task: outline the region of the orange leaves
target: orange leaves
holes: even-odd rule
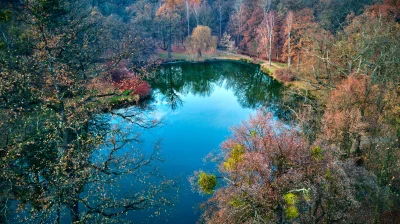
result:
[[[183,6],[184,1],[182,0],[165,0],[161,6],[158,10],[156,14],[156,16],[167,16],[175,11],[176,11],[180,10],[181,6],[182,8]]]
[[[209,27],[205,26],[197,26],[193,31],[191,36],[187,38],[186,42],[187,42],[189,46],[193,51],[197,52],[199,57],[201,57],[201,52],[204,51],[211,50],[215,50],[216,48],[217,43],[217,39],[215,36],[211,36],[211,30]]]

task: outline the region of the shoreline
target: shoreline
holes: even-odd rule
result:
[[[171,57],[169,60],[167,57],[167,52],[163,51],[158,51],[158,57],[161,61],[162,64],[169,64],[182,62],[193,63],[201,63],[211,61],[233,61],[251,64],[259,65],[262,72],[263,72],[278,82],[289,88],[298,90],[303,91],[311,92],[315,92],[315,89],[308,83],[304,81],[297,80],[290,82],[286,82],[280,79],[274,74],[277,69],[285,69],[287,64],[272,61],[271,66],[267,63],[270,61],[258,58],[254,58],[247,55],[227,52],[218,50],[214,53],[205,53],[202,58],[195,58],[194,56],[187,53],[171,52]]]

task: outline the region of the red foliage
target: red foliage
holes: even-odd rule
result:
[[[381,17],[386,19],[395,20],[399,20],[400,18],[400,1],[390,0],[385,0],[383,4],[381,3],[377,3],[374,5],[370,6],[366,8],[366,14],[373,17]]]
[[[151,91],[151,87],[146,81],[142,81],[136,88],[134,91],[134,94],[137,94],[142,98],[149,96]]]
[[[340,149],[346,156],[350,156],[350,153],[358,147],[360,143],[359,137],[362,133],[369,132],[376,132],[378,128],[379,115],[376,113],[379,111],[376,100],[379,95],[377,86],[371,84],[368,76],[358,75],[351,75],[339,85],[336,90],[332,91],[329,98],[323,120],[323,128],[324,138],[339,145]],[[354,144],[353,142],[358,142],[358,144]]]
[[[123,91],[127,90],[131,90],[132,92],[130,93],[134,94],[137,94],[142,98],[149,96],[151,92],[151,87],[147,82],[143,80],[138,76],[132,76],[134,77],[129,77],[118,82],[115,82],[114,85],[119,89]]]
[[[278,79],[286,83],[287,82],[291,82],[295,81],[295,75],[291,70],[287,69],[277,69],[274,73],[274,74],[277,78]]]

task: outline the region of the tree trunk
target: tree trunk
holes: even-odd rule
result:
[[[291,54],[290,56],[291,52],[290,52],[291,50],[290,44],[292,43],[290,43],[291,39],[291,35],[289,30],[288,39],[288,69],[290,69],[291,61]]]
[[[278,223],[281,224],[283,223],[283,209],[282,205],[279,204],[278,207]]]
[[[271,35],[269,39],[269,57],[268,55],[269,59],[269,66],[273,65],[272,64],[272,59],[271,61],[272,53],[272,28],[271,31]]]
[[[220,36],[219,34],[220,40],[222,36],[222,6],[219,6],[219,32]]]
[[[71,221],[73,223],[78,223],[80,222],[79,211],[79,206],[78,201],[77,199],[73,199],[70,206],[69,211],[70,209]]]
[[[169,32],[168,39],[168,58],[171,58],[171,53],[172,37],[172,19],[170,14]]]
[[[186,0],[185,2],[186,6],[187,26],[187,30],[188,34],[186,35],[190,36],[190,21],[189,6],[189,0]]]

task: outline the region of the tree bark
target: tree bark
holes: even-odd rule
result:
[[[79,204],[77,199],[72,199],[72,200],[69,210],[70,210],[71,220],[72,223],[78,223],[80,222],[79,211]]]
[[[170,18],[169,28],[168,43],[168,58],[171,58],[171,53],[172,37],[172,19],[170,14],[169,20]]]

